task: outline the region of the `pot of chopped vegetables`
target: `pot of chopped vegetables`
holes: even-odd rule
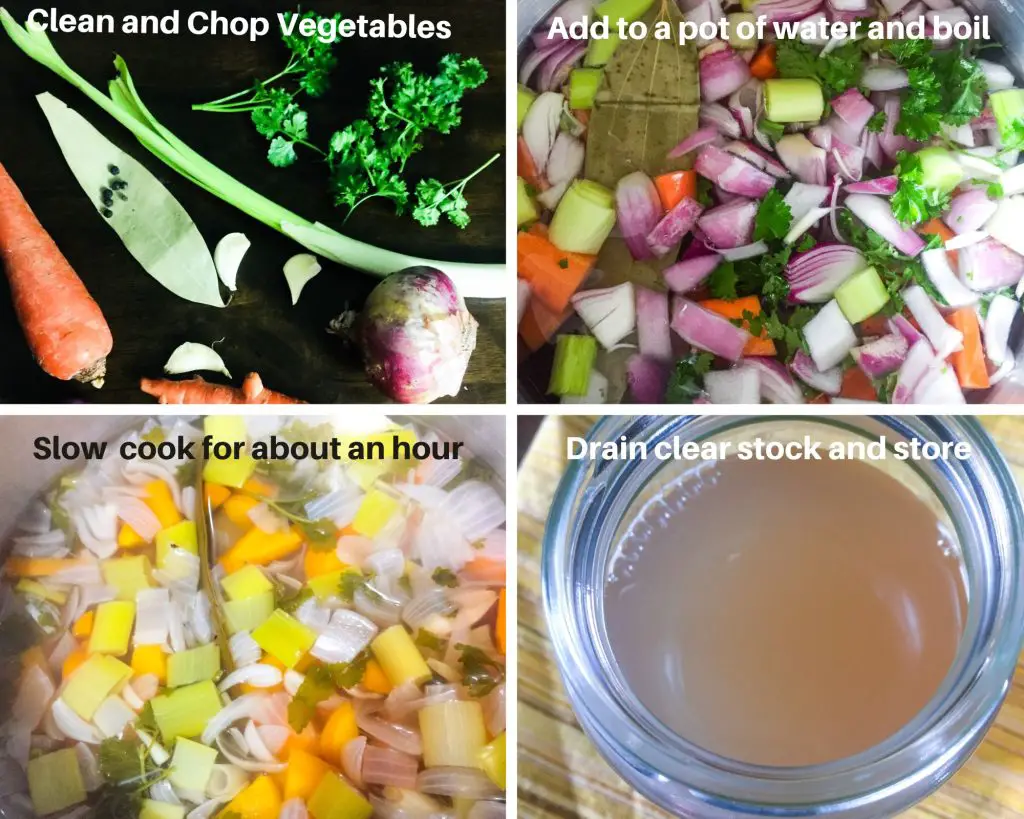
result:
[[[25,454],[0,480],[5,535],[0,552],[0,703],[0,803],[3,817],[69,816],[103,819],[365,819],[369,817],[466,816],[482,819],[505,816],[505,552],[502,433],[490,419],[361,419],[212,416],[198,419],[12,418],[2,431],[11,452]],[[227,451],[245,441],[239,457],[201,459],[203,436]],[[380,441],[387,456],[354,459],[353,442],[368,449]],[[121,448],[161,450],[156,459],[125,459]],[[276,442],[277,453],[263,460],[256,446]]]
[[[1014,10],[987,3],[979,11],[945,0],[574,0],[519,3],[517,252],[521,399],[573,403],[894,403],[1024,402],[1018,317],[1024,292],[1024,167],[1017,161],[1024,144],[1024,88],[1017,88],[1024,28]],[[602,37],[589,26],[602,20],[646,25],[647,38]],[[654,39],[657,24],[691,32],[689,39]],[[765,37],[748,36],[761,16],[767,20]],[[712,30],[725,20],[728,40]]]

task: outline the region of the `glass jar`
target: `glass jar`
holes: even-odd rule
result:
[[[966,761],[991,725],[1006,693],[1024,640],[1021,546],[1024,541],[1024,515],[1018,490],[1008,466],[980,425],[969,417],[863,417],[620,416],[603,418],[589,433],[587,441],[646,442],[652,453],[657,442],[789,437],[808,432],[825,442],[856,439],[917,442],[922,444],[965,441],[973,448],[970,459],[877,462],[933,506],[954,533],[962,554],[969,613],[954,665],[934,698],[913,721],[883,743],[856,756],[814,767],[778,768],[749,765],[715,755],[674,734],[637,699],[615,661],[603,617],[604,584],[611,551],[633,521],[636,510],[692,462],[647,460],[571,460],[554,498],[544,537],[543,578],[546,613],[563,679],[580,724],[611,766],[644,796],[678,816],[705,819],[832,816],[847,819],[880,819],[905,810],[939,787]]]

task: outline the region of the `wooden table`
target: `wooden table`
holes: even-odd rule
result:
[[[115,338],[103,390],[51,379],[31,360],[4,286],[0,289],[0,402],[98,401],[132,403],[152,401],[137,389],[140,377],[158,377],[170,353],[183,341],[214,342],[238,383],[247,372],[258,370],[267,386],[314,403],[377,402],[383,397],[365,381],[357,355],[324,331],[330,319],[348,307],[359,307],[376,280],[331,263],[307,286],[298,305],[292,308],[281,266],[301,247],[195,186],[154,158],[123,128],[76,89],[24,55],[0,31],[0,159],[103,310]],[[247,116],[192,112],[189,105],[225,96],[282,69],[288,55],[276,32],[259,38],[181,35],[57,34],[52,38],[58,51],[75,70],[100,89],[113,77],[112,55],[124,56],[143,99],[167,127],[216,165],[273,200],[311,219],[342,229],[343,211],[332,207],[324,169],[307,156],[291,169],[274,169],[264,160],[268,142],[254,130]],[[85,116],[100,131],[151,169],[185,207],[212,248],[227,232],[244,231],[253,243],[240,271],[238,291],[226,309],[207,308],[174,297],[146,274],[96,212],[73,177],[34,98],[47,90]],[[344,40],[336,47],[340,60],[329,95],[308,105],[313,136],[318,142],[363,114],[369,92],[369,80],[389,61],[409,61],[422,71],[433,70],[441,56],[452,51],[480,58],[491,75],[487,83],[464,99],[464,124],[449,137],[430,136],[425,150],[408,163],[413,178],[432,175],[444,181],[460,179],[504,147],[505,95],[504,1],[398,0],[384,5],[374,0],[304,0],[300,6],[323,13],[386,18],[388,13],[452,22],[452,39]],[[448,223],[427,229],[375,202],[366,203],[344,226],[345,233],[380,246],[429,258],[492,263],[504,262],[505,209],[503,160],[498,161],[468,187],[472,224],[463,232]],[[470,306],[480,323],[477,349],[458,402],[503,402],[505,398],[505,302],[479,300]],[[55,4],[61,12],[164,14],[179,7],[183,21],[191,11],[216,9],[223,16],[274,16],[291,5],[234,0],[210,4],[139,0],[68,1]],[[40,3],[12,0],[4,4],[19,21]]]
[[[565,468],[564,437],[584,434],[594,419],[572,417],[546,419],[520,468],[518,481],[519,661],[518,739],[519,743],[519,816],[600,819],[644,819],[671,816],[637,794],[619,778],[599,756],[575,720],[559,676],[543,616],[539,571],[540,538],[557,482]],[[995,725],[969,763],[934,795],[915,808],[901,815],[901,819],[1013,819],[1024,817],[1024,676],[1019,665],[1017,677]],[[980,419],[994,437],[1024,487],[1024,419],[1004,416]]]

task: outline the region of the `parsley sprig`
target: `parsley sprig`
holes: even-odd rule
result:
[[[861,42],[848,42],[824,56],[816,49],[798,40],[781,39],[776,42],[776,64],[779,76],[783,78],[807,78],[819,81],[826,99],[830,99],[860,83],[865,62]]]
[[[895,172],[899,179],[898,187],[891,200],[891,204],[894,216],[904,225],[915,225],[929,220],[943,213],[949,207],[950,195],[923,185],[923,167],[920,159],[916,154],[900,151],[897,155],[898,162]]]

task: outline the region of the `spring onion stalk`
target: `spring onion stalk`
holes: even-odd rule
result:
[[[294,668],[299,661],[314,644],[317,636],[315,632],[282,610],[276,609],[268,619],[252,632],[252,637],[261,648],[284,664],[286,668]]]
[[[142,800],[139,819],[184,819],[185,813],[185,806],[149,799]]]
[[[101,561],[101,571],[104,584],[114,588],[116,599],[123,601],[134,601],[138,592],[152,587],[149,579],[150,569],[150,561],[145,555],[132,557],[111,559]]]
[[[219,649],[216,644],[211,643],[188,650],[176,652],[169,656],[167,667],[167,683],[168,687],[174,688],[216,678],[221,670]]]
[[[593,336],[571,335],[559,335],[557,339],[553,365],[548,389],[549,393],[560,396],[569,395],[586,395],[588,387],[589,375],[596,359],[597,349],[597,340]]]
[[[767,118],[772,121],[781,123],[814,122],[819,121],[824,111],[824,99],[820,85],[816,81],[809,79],[769,79],[764,82],[764,96]]]
[[[67,748],[56,752],[36,757],[28,762],[27,775],[32,804],[36,815],[43,816],[60,811],[85,801],[87,794],[75,748]]]
[[[309,800],[308,810],[313,819],[368,819],[373,813],[373,806],[338,775],[332,772],[325,775]]]
[[[171,692],[157,696],[150,701],[154,717],[164,743],[170,744],[176,737],[194,738],[200,736],[212,718],[221,710],[222,704],[216,687],[212,681],[204,681],[179,688]]]
[[[870,266],[851,276],[836,289],[834,297],[847,320],[852,324],[858,323],[880,311],[889,300],[889,294],[876,270]]]
[[[118,56],[114,62],[120,77],[111,82],[108,97],[71,69],[56,51],[43,30],[31,25],[23,27],[5,10],[0,10],[0,22],[15,44],[28,56],[51,70],[76,87],[136,136],[143,146],[171,168],[204,189],[272,228],[290,237],[316,254],[337,262],[381,277],[406,267],[425,266],[440,269],[450,277],[463,297],[503,298],[506,292],[504,265],[479,265],[425,260],[386,250],[349,238],[320,223],[311,222],[264,197],[236,180],[191,149],[156,120],[139,97],[124,61]]]
[[[228,575],[221,580],[222,587],[229,600],[237,601],[247,599],[273,591],[274,586],[259,567],[254,565],[248,565],[232,574]]]
[[[103,701],[112,694],[119,692],[132,675],[132,670],[129,666],[110,656],[102,654],[93,654],[65,682],[61,696],[65,703],[81,717],[86,720],[91,720]]]
[[[135,618],[135,603],[126,601],[112,601],[98,605],[96,612],[94,625],[89,644],[89,652],[121,656],[127,653],[131,637],[131,633]]]
[[[570,107],[575,110],[590,110],[593,106],[594,100],[603,78],[603,70],[596,68],[576,68],[571,71],[569,77],[569,91]]]
[[[990,106],[1001,136],[1003,140],[1010,140],[1019,123],[1024,123],[1024,89],[1007,89],[991,93],[989,97]]]
[[[577,180],[572,183],[559,204],[550,223],[549,239],[559,250],[589,254],[597,254],[610,234],[616,220],[613,193],[604,186],[589,180]]]
[[[410,635],[401,624],[390,627],[375,637],[371,644],[372,653],[381,666],[393,686],[397,687],[407,682],[412,682],[419,685],[431,678],[433,674]]]
[[[479,756],[487,742],[487,735],[482,707],[477,700],[464,701],[456,700],[423,707],[419,712],[419,725],[423,740],[423,754],[425,767],[449,766],[464,767],[480,767]]]

